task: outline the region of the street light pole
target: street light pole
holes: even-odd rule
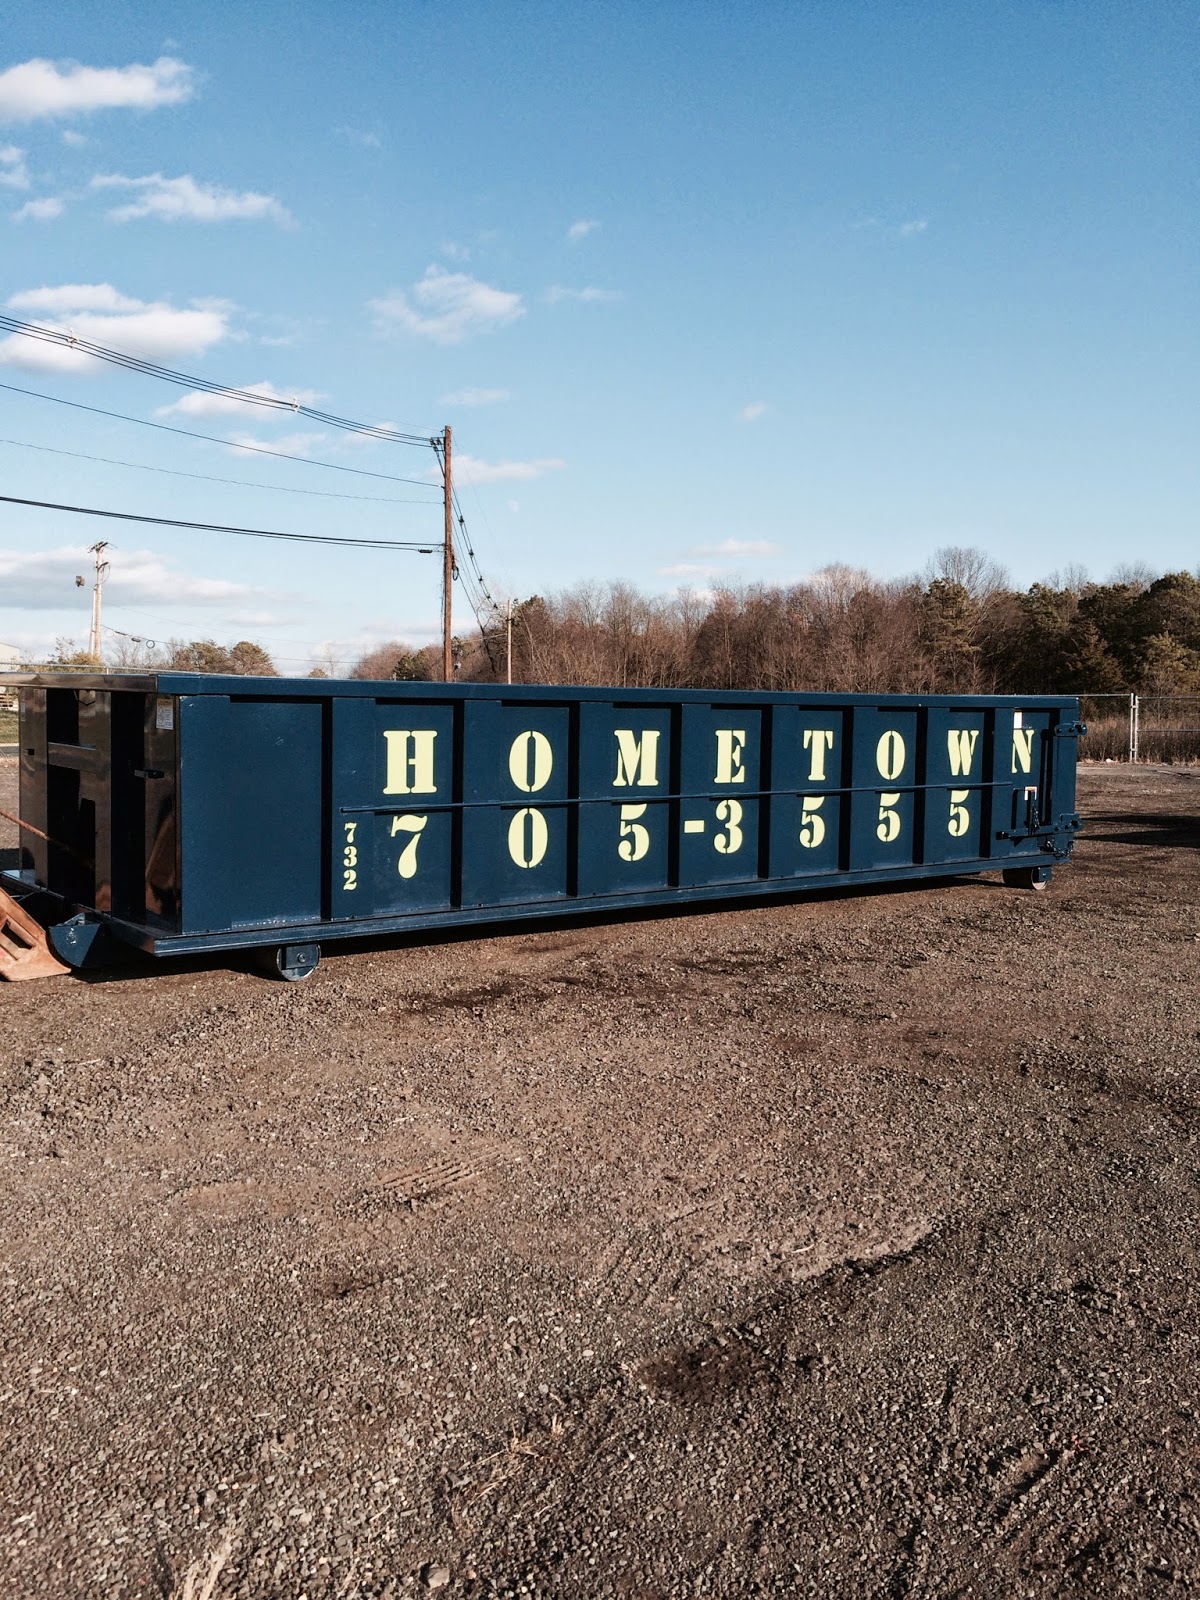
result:
[[[101,541],[89,548],[95,559],[95,575],[93,587],[91,631],[89,641],[89,654],[98,666],[102,661],[102,595],[104,579],[109,569],[109,563],[101,558],[107,546],[107,542]]]

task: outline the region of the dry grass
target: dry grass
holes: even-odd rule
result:
[[[479,1466],[488,1473],[483,1481],[476,1483],[463,1501],[468,1512],[516,1481],[530,1462],[558,1455],[565,1428],[559,1416],[554,1416],[543,1433],[530,1432],[520,1436],[513,1430],[505,1446],[482,1460]]]
[[[1200,761],[1200,726],[1173,724],[1165,720],[1150,719],[1152,714],[1144,711],[1139,737],[1139,760],[1145,762],[1188,763]],[[1080,742],[1079,755],[1082,760],[1104,760],[1127,761],[1129,753],[1129,720],[1127,714],[1117,718],[1087,718],[1088,732]],[[1190,724],[1200,723],[1200,704],[1191,709]]]

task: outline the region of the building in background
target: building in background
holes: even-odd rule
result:
[[[0,676],[6,671],[16,669],[20,661],[20,651],[15,647],[0,642]],[[7,686],[0,682],[0,709],[17,709],[17,696]]]

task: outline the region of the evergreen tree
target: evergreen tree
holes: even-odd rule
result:
[[[1062,675],[1058,686],[1064,692],[1099,695],[1120,692],[1127,687],[1121,667],[1090,618],[1080,615],[1071,626],[1064,643]]]
[[[1200,691],[1200,652],[1183,645],[1168,633],[1154,635],[1146,641],[1143,653],[1139,687],[1143,693],[1158,695],[1185,695]]]

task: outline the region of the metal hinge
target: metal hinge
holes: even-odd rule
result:
[[[999,830],[996,835],[997,839],[1017,842],[1028,839],[1039,839],[1046,840],[1063,833],[1071,834],[1079,831],[1082,826],[1082,819],[1079,813],[1060,814],[1055,821],[1043,824],[1030,822],[1023,827],[1015,827],[1010,830]]]
[[[1053,730],[1054,736],[1060,738],[1079,738],[1087,734],[1087,725],[1082,721],[1067,723],[1060,723]]]
[[[1056,829],[1053,834],[1041,841],[1040,848],[1061,860],[1069,859],[1074,843],[1074,837],[1082,827],[1082,818],[1078,813],[1060,814]]]

